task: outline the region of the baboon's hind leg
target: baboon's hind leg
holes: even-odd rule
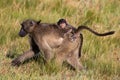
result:
[[[83,69],[83,67],[81,63],[79,62],[79,58],[74,55],[70,55],[67,57],[67,61],[74,69],[75,67],[76,71],[79,71]]]
[[[57,54],[55,59],[55,63],[59,66],[62,66],[63,61],[65,61],[65,56],[61,54]]]

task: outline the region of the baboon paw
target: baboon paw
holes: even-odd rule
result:
[[[17,59],[14,59],[11,63],[12,66],[18,66],[22,63]]]
[[[77,39],[77,36],[73,35],[69,37],[70,41],[73,42]]]

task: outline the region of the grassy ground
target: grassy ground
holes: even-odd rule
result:
[[[65,0],[0,0],[0,80],[120,80],[120,1],[118,0]],[[81,60],[83,65],[86,67],[86,71],[82,71],[79,73],[74,72],[74,71],[69,69],[69,67],[66,67],[66,64],[63,65],[62,69],[60,69],[56,67],[52,63],[49,65],[43,64],[43,60],[40,58],[37,60],[32,60],[27,63],[24,64],[19,67],[14,67],[10,64],[12,60],[12,59],[6,57],[6,54],[9,53],[14,54],[16,58],[16,56],[29,49],[29,45],[27,37],[25,38],[21,38],[17,35],[20,29],[20,23],[24,20],[29,18],[31,18],[37,20],[41,19],[43,23],[44,22],[55,23],[61,18],[65,18],[71,24],[77,27],[77,26],[82,24],[86,25],[95,30],[102,33],[106,31],[115,30],[116,32],[114,35],[106,37],[98,37],[92,34],[87,31],[83,31],[84,37],[84,41]]]

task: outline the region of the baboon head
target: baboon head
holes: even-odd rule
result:
[[[38,24],[42,21],[41,20],[37,21],[29,19],[24,21],[21,23],[21,28],[19,34],[20,37],[23,37],[27,35],[27,34],[32,32],[37,25],[40,25]]]
[[[62,28],[65,28],[68,24],[66,20],[64,19],[58,19],[60,20],[56,23]]]

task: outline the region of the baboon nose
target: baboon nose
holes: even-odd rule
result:
[[[21,37],[23,37],[27,35],[27,34],[24,30],[20,30],[19,34],[17,34]]]

